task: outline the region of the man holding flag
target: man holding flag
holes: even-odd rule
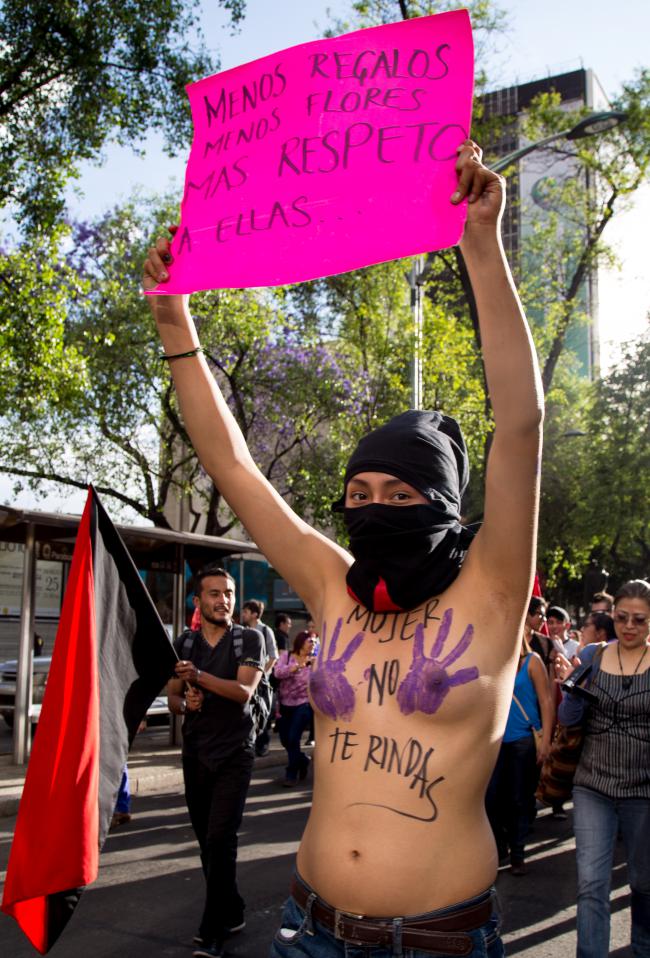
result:
[[[253,767],[256,730],[250,704],[263,673],[266,656],[261,631],[232,624],[235,599],[235,582],[226,570],[212,565],[196,575],[194,602],[200,613],[200,629],[185,631],[174,643],[180,660],[176,666],[176,677],[168,683],[168,704],[173,713],[183,715],[183,770],[186,800],[193,828],[199,843],[206,886],[206,897],[194,955],[216,958],[221,955],[224,938],[244,927],[244,903],[236,884],[237,832],[241,821]]]

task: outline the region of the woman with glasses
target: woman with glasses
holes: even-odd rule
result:
[[[609,612],[592,611],[586,617],[580,631],[580,648],[582,649],[591,644],[596,644],[607,643],[616,639],[616,634],[613,616]]]
[[[539,655],[543,662],[546,669],[549,670],[552,645],[550,638],[541,631],[546,620],[546,601],[540,596],[532,596],[530,600],[524,627],[524,633],[531,650]]]
[[[568,726],[584,722],[585,735],[583,748],[574,781],[574,827],[576,842],[578,878],[577,958],[602,958],[609,953],[610,916],[609,899],[616,834],[621,833],[625,848],[631,892],[632,931],[632,952],[635,958],[650,958],[650,584],[643,580],[634,580],[625,584],[616,594],[613,616],[616,639],[605,646],[588,645],[581,653],[581,662],[595,660],[589,689],[595,698],[587,706],[584,699],[574,694],[565,695],[559,714],[560,721]],[[569,670],[564,670],[560,678],[565,678]]]

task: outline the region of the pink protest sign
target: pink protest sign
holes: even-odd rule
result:
[[[307,280],[457,244],[466,216],[465,204],[455,207],[448,201],[455,188],[457,147],[469,135],[473,86],[473,44],[468,11],[461,10],[359,31],[333,39],[304,44],[205,79],[187,87],[194,121],[194,139],[187,168],[180,227],[171,247],[174,257],[169,280],[156,291],[168,293],[191,292],[204,289],[279,285]]]

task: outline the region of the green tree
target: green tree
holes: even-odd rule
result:
[[[538,536],[538,567],[546,584],[547,592],[561,605],[581,604],[582,592],[581,585],[582,575],[597,544],[585,527],[583,510],[587,493],[585,478],[588,474],[592,449],[587,437],[594,399],[594,385],[578,374],[576,361],[572,369],[563,366],[546,398],[546,410]]]
[[[562,369],[547,396],[547,417],[538,546],[539,564],[554,595],[567,602],[581,604],[583,577],[592,557],[607,569],[614,587],[629,578],[647,577],[650,572],[650,384],[647,373],[650,363],[650,330],[649,326],[644,336],[636,342],[627,344],[619,361],[607,374],[591,383]]]
[[[167,366],[159,361],[159,343],[145,298],[139,293],[141,265],[150,236],[159,234],[171,215],[171,204],[162,211],[151,201],[115,210],[96,223],[77,226],[65,268],[83,284],[84,296],[68,302],[62,355],[76,356],[84,372],[69,389],[51,394],[46,402],[36,402],[28,419],[18,405],[5,414],[0,440],[0,470],[37,489],[46,480],[77,489],[92,481],[99,491],[160,526],[169,526],[168,507],[181,496],[187,500],[195,529],[207,517],[206,532],[219,535],[232,528],[234,521],[213,484],[203,473],[183,427]],[[299,496],[305,513],[323,507],[322,450],[313,456],[313,442],[339,414],[355,418],[364,399],[363,376],[348,377],[329,345],[285,316],[282,292],[220,291],[195,295],[192,303],[206,355],[258,463],[282,495]]]
[[[650,170],[650,70],[641,70],[633,81],[624,85],[611,107],[626,114],[625,122],[608,132],[572,141],[562,141],[548,148],[551,159],[563,159],[563,173],[547,177],[538,193],[539,206],[529,212],[531,228],[524,240],[520,271],[520,293],[534,324],[535,337],[542,363],[542,375],[545,392],[550,391],[572,327],[588,321],[585,309],[585,285],[600,266],[615,266],[615,257],[606,243],[606,228],[614,215],[628,207],[640,186],[648,181]],[[571,127],[591,110],[568,112],[562,108],[557,94],[542,94],[532,105],[523,123],[523,135],[533,141]]]
[[[98,159],[107,140],[129,145],[141,142],[151,129],[163,129],[171,152],[177,151],[190,137],[191,123],[184,85],[218,68],[202,47],[195,6],[183,0],[57,0],[4,0],[0,8],[0,125],[0,208],[9,207],[21,227],[45,228],[62,216],[64,186],[75,176],[82,161]],[[246,0],[219,0],[236,25],[243,15]]]
[[[85,296],[88,290],[87,280],[69,265],[62,251],[67,235],[66,227],[59,227],[49,232],[39,234],[23,247],[14,247],[0,253],[0,406],[3,410],[18,409],[25,420],[41,413],[48,400],[60,399],[75,389],[85,374],[83,359],[74,345],[65,343],[65,318],[69,304]]]
[[[583,497],[583,527],[586,536],[596,543],[598,556],[609,569],[616,584],[632,577],[648,577],[650,573],[650,376],[650,325],[639,342],[628,344],[620,361],[606,376],[595,384],[595,399],[589,422],[587,442],[592,450],[586,482],[587,495]]]
[[[84,363],[75,344],[65,340],[65,319],[84,290],[83,277],[69,270],[64,253],[71,236],[64,222],[65,188],[78,173],[81,162],[101,159],[102,148],[110,141],[135,147],[153,129],[163,130],[170,153],[181,149],[191,137],[191,122],[184,85],[219,66],[204,50],[194,5],[182,0],[125,0],[120,4],[105,0],[59,0],[5,0],[0,8],[0,208],[11,223],[0,250],[0,401],[3,409],[17,407],[26,418],[48,399],[57,403],[61,394],[84,385]],[[245,0],[218,0],[235,26],[243,17]]]

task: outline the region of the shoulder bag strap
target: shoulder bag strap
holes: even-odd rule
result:
[[[514,693],[513,694],[512,699],[517,705],[522,713],[526,721],[529,725],[533,725],[532,724],[526,712],[523,707]]]

